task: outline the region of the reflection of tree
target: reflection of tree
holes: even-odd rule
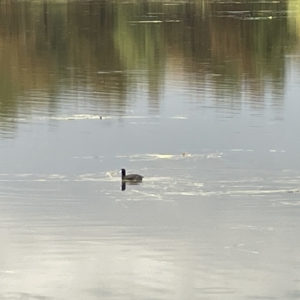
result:
[[[193,82],[204,87],[208,82],[214,86],[217,101],[226,101],[230,107],[230,100],[245,92],[250,98],[258,100],[252,102],[254,107],[261,109],[264,105],[257,105],[263,98],[267,87],[273,86],[273,90],[283,90],[284,54],[287,50],[286,45],[297,35],[288,26],[289,22],[284,18],[271,18],[266,20],[250,21],[236,17],[238,11],[250,10],[250,16],[255,11],[263,10],[272,12],[286,10],[284,4],[277,5],[264,3],[253,5],[247,9],[240,4],[210,4],[205,5],[201,2],[177,3],[170,4],[147,2],[137,3],[85,2],[81,3],[71,2],[63,4],[44,1],[41,5],[28,2],[8,2],[0,6],[0,87],[1,115],[17,116],[25,109],[27,115],[36,105],[55,112],[59,106],[58,94],[63,85],[71,89],[86,88],[100,96],[88,99],[95,108],[100,107],[109,112],[123,114],[129,104],[133,101],[132,95],[142,87],[146,90],[150,113],[158,113],[166,70],[171,71],[173,78],[177,76],[188,83]],[[38,90],[48,96],[40,101],[32,102],[30,92]],[[223,16],[230,11],[234,11],[233,15]],[[233,103],[238,108],[242,103]],[[226,85],[226,89],[220,87]]]
[[[162,4],[144,3],[141,5],[134,4],[117,6],[116,10],[117,14],[114,35],[115,47],[118,49],[123,68],[129,71],[141,72],[141,70],[148,70],[144,74],[144,82],[129,82],[131,88],[140,84],[146,84],[147,86],[150,111],[156,112],[159,106],[160,89],[163,83],[163,73],[165,69],[165,52],[164,34],[162,24],[152,23],[139,23],[140,20],[152,21],[154,16],[147,13],[161,11]],[[154,18],[157,19],[157,15]],[[131,80],[133,77],[129,77]]]
[[[0,82],[0,111],[3,122],[9,123],[14,122],[14,118],[24,111],[30,112],[34,108],[31,100],[24,97],[19,97],[19,93],[23,91],[49,89],[56,79],[50,75],[49,70],[56,67],[56,64],[49,55],[45,56],[44,53],[47,53],[47,43],[45,43],[44,32],[39,32],[44,28],[39,21],[42,11],[40,6],[32,6],[28,3],[23,3],[9,2],[5,5],[1,5],[0,10],[0,77],[5,79]],[[48,107],[47,101],[37,101],[34,105]]]
[[[283,92],[283,82],[285,69],[284,62],[284,54],[288,38],[288,30],[287,23],[285,18],[269,18],[259,19],[255,21],[250,19],[235,17],[238,11],[234,11],[230,17],[215,17],[211,19],[211,43],[213,67],[216,73],[221,74],[218,84],[226,83],[232,85],[232,91],[246,94],[252,100],[251,103],[255,107],[263,108],[263,105],[257,105],[254,103],[264,101],[267,88],[278,94],[273,99],[279,104],[277,101],[282,101],[284,97],[279,97]],[[255,11],[251,10],[251,16],[261,11],[266,11],[273,15],[274,4],[271,2],[267,8],[265,3],[260,5],[256,3]],[[249,8],[249,6],[240,4],[239,9],[244,12]],[[224,12],[224,7],[219,5],[218,10]],[[217,16],[216,10],[213,15]]]
[[[290,0],[287,2],[289,15],[288,17],[288,21],[290,26],[290,30],[298,37],[299,40],[300,36],[300,10],[299,1],[297,0]]]

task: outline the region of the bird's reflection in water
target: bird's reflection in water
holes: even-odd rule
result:
[[[127,184],[130,185],[138,185],[141,183],[139,182],[133,182],[123,181],[122,179],[121,184],[121,190],[124,191],[126,190],[126,186]]]

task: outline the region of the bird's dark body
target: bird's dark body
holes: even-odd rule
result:
[[[130,174],[126,175],[126,170],[124,169],[121,170],[122,174],[122,181],[135,182],[141,182],[143,178],[144,177],[138,174]]]

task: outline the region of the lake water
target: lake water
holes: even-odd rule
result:
[[[298,134],[300,126],[300,11],[295,1],[277,2],[161,2],[76,2],[62,3],[48,2],[38,3],[5,1],[0,3],[0,265],[0,299],[122,299],[300,299],[300,221],[300,142]],[[145,176],[142,184],[121,186],[120,168]]]

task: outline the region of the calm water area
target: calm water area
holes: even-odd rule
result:
[[[55,2],[51,1],[0,1],[0,299],[79,300],[83,299],[162,300],[202,299],[211,300],[300,299],[300,137],[300,10],[299,1],[237,2],[195,1],[140,2],[84,1]],[[142,183],[121,185],[120,168],[145,176]]]

